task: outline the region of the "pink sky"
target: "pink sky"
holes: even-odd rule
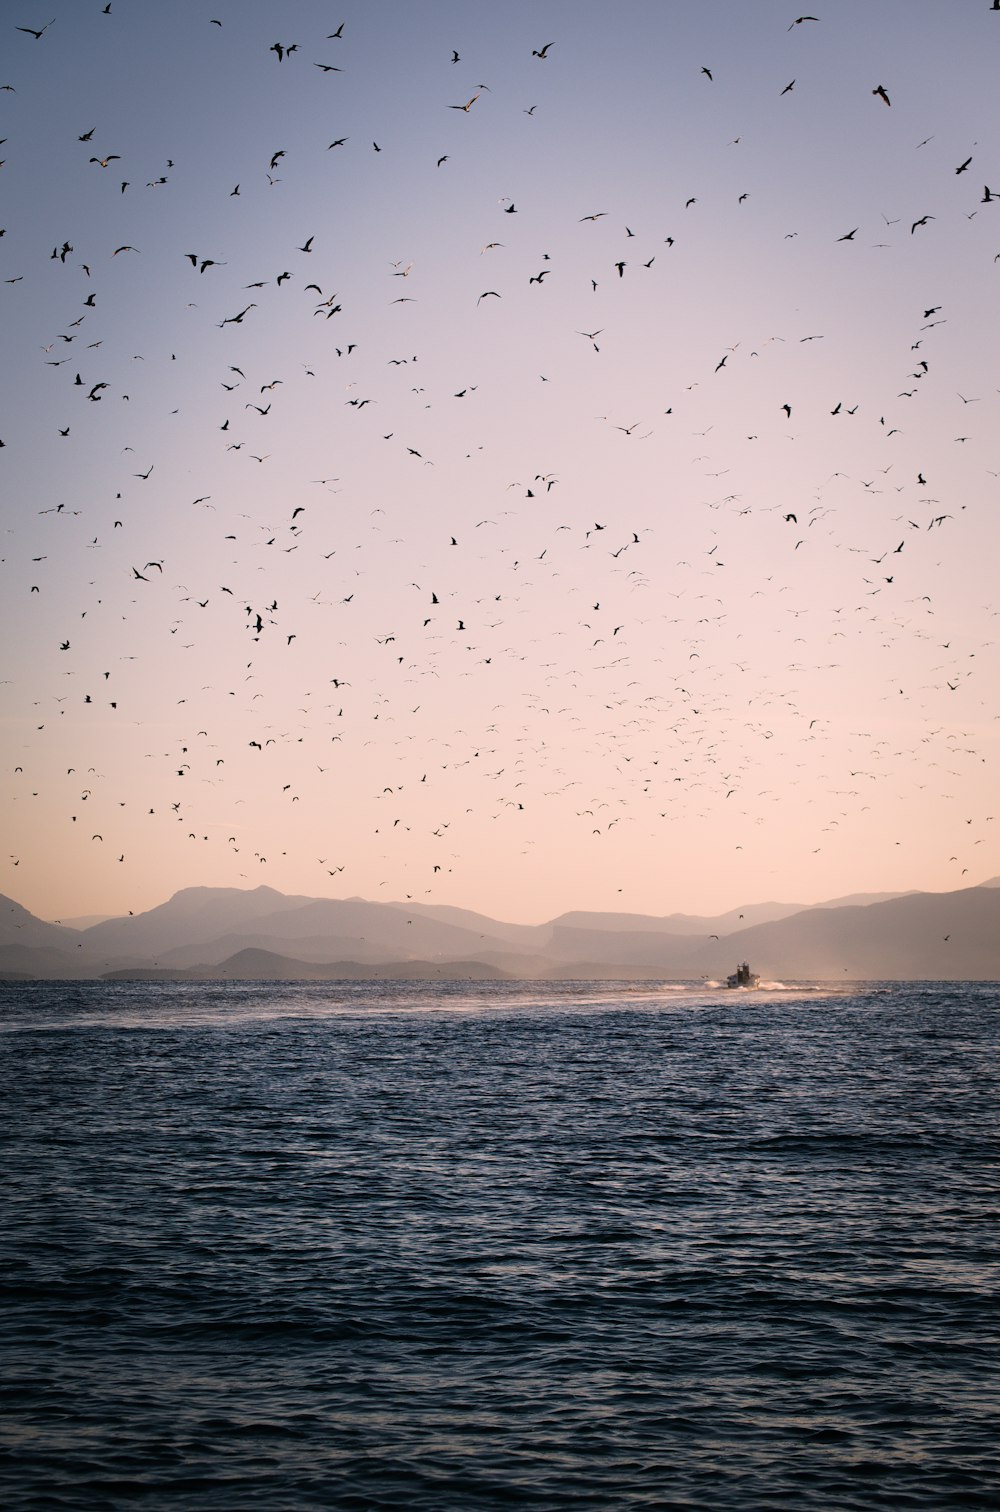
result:
[[[997,874],[998,402],[993,347],[1000,246],[1000,164],[992,77],[1000,17],[976,8],[847,1],[800,25],[784,5],[555,4],[538,7],[345,5],[341,38],[327,7],[305,2],[287,22],[260,4],[228,1],[212,26],[198,8],[61,10],[39,41],[8,28],[0,112],[7,203],[0,249],[5,347],[2,438],[4,683],[0,889],[45,918],[142,910],[184,885],[273,886],[291,893],[448,902],[527,922],[574,908],[711,912],[765,897],[810,902],[854,891],[962,887]],[[276,25],[298,49],[280,62],[271,50]]]

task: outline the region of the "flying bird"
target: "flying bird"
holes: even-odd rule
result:
[[[15,27],[19,32],[26,33],[39,40],[54,22],[54,18],[39,30],[35,30],[29,27]]]
[[[242,323],[245,316],[251,309],[256,308],[255,304],[251,303],[238,314],[232,317],[228,317],[220,323],[220,328],[229,323]]]
[[[872,94],[882,99],[887,107],[892,105],[884,86],[881,84],[872,90]]]

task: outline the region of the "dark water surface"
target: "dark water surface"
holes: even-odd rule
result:
[[[57,984],[0,985],[0,1090],[3,1114],[2,1309],[5,1355],[0,1414],[2,1504],[9,1509],[396,1508],[996,1508],[1000,1503],[998,1240],[998,987],[909,985],[844,993],[662,991],[611,984]]]

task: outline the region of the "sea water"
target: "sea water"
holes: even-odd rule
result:
[[[3,1148],[1,1498],[7,1509],[606,1508],[831,1509],[993,1507],[1000,1502],[997,1281],[999,989],[994,985],[913,984],[739,993],[641,984],[89,984],[0,985]]]

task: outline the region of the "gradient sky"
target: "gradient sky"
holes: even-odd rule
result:
[[[796,24],[797,6],[761,1],[524,4],[176,2],[32,3],[7,9],[0,83],[2,387],[3,891],[45,918],[141,910],[186,885],[273,886],[292,893],[451,903],[530,923],[571,908],[711,912],[767,897],[808,903],[858,890],[962,887],[999,873],[1000,411],[995,354],[1000,260],[999,15],[986,0],[837,0]]]

